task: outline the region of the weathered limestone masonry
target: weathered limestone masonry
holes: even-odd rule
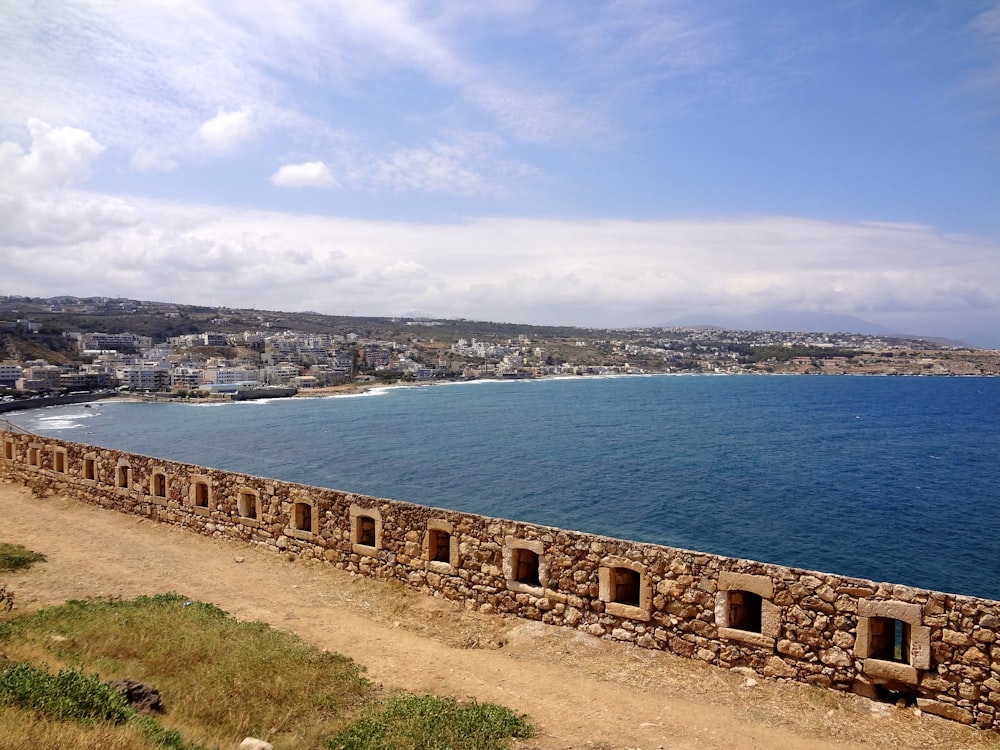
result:
[[[792,680],[884,699],[914,701],[924,711],[983,728],[1000,730],[1000,602],[947,594],[479,516],[205,468],[31,435],[3,432],[0,474],[9,481],[216,537],[238,540],[374,577],[401,580],[416,589],[487,611],[515,615],[701,660],[726,668],[746,667],[773,679]]]

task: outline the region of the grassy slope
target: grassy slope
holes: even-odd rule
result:
[[[329,747],[394,749],[432,747],[502,748],[511,736],[527,736],[532,731],[522,718],[499,706],[470,704],[425,696],[405,696],[389,700],[363,677],[363,668],[341,655],[316,650],[294,635],[257,622],[237,622],[215,607],[171,594],[125,601],[78,601],[0,622],[0,642],[6,661],[0,659],[0,736],[5,738],[4,750],[40,747],[140,749],[160,746],[134,721],[113,727],[108,721],[65,721],[37,708],[12,707],[4,697],[4,665],[29,663],[52,674],[69,669],[106,680],[127,676],[158,688],[168,712],[155,725],[202,747],[235,747],[246,736],[264,737],[278,748],[322,748],[326,739],[337,735]]]

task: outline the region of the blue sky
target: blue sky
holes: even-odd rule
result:
[[[725,321],[851,315],[892,331],[1000,343],[1000,1],[658,2],[308,0],[240,3],[0,0],[0,293],[106,295],[191,303],[367,315],[423,314],[519,322],[613,326]]]

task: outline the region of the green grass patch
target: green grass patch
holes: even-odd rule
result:
[[[272,629],[266,623],[237,621],[217,607],[170,594],[126,600],[78,600],[0,622],[0,676],[0,736],[22,736],[19,746],[90,747],[87,732],[93,732],[94,747],[128,750],[164,747],[183,750],[205,747],[234,747],[247,735],[268,740],[277,750],[335,748],[400,750],[450,748],[493,750],[507,747],[511,738],[530,736],[531,730],[525,719],[500,706],[425,696],[404,695],[380,704],[381,692],[364,677],[363,668],[341,655],[318,650],[291,633]],[[167,712],[158,717],[138,716],[106,682],[127,676],[158,689]],[[112,729],[121,735],[113,744],[101,733]],[[65,722],[67,735],[59,737],[57,722]]]
[[[44,669],[26,663],[7,662],[0,664],[0,708],[15,708],[59,722],[72,721],[87,725],[103,723],[117,726],[131,722],[142,737],[157,747],[179,750],[202,750],[198,746],[186,742],[180,732],[164,728],[155,719],[138,715],[121,693],[95,675],[88,675],[77,669],[64,669],[54,674]]]
[[[359,667],[344,656],[317,650],[294,635],[257,622],[238,622],[213,605],[191,601],[175,593],[124,601],[74,601],[0,623],[0,643],[9,658],[46,664],[56,670],[70,665],[98,673],[104,681],[127,676],[158,688],[168,712],[161,723],[200,743],[226,746],[249,736],[289,739],[288,744],[304,747],[319,746],[322,738],[335,732],[367,702],[373,690]]]
[[[332,750],[452,750],[458,748],[465,750],[500,750],[510,747],[510,739],[533,737],[533,729],[525,718],[504,707],[490,703],[480,704],[474,701],[465,702],[428,695],[402,695],[386,702],[384,706],[374,708],[327,741],[326,746]]]
[[[94,675],[87,675],[77,669],[64,669],[55,674],[29,664],[12,662],[0,665],[0,706],[13,706],[42,713],[51,718],[59,720],[90,721],[97,720],[119,725],[130,719],[134,713],[121,694]]]
[[[29,568],[33,563],[46,561],[45,555],[30,550],[20,545],[0,542],[0,572],[13,572]]]

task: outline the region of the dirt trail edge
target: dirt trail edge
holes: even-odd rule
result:
[[[0,539],[46,554],[49,560],[25,572],[5,574],[1,581],[16,593],[16,612],[52,605],[73,598],[134,596],[172,591],[217,605],[239,619],[260,620],[294,632],[319,647],[347,655],[367,668],[368,677],[391,689],[419,691],[498,702],[530,715],[540,734],[519,748],[718,750],[828,750],[854,748],[1000,748],[1000,738],[914,711],[809,687],[776,682],[537,623],[487,616],[447,601],[408,591],[399,584],[362,579],[320,563],[305,563],[232,542],[217,540],[54,496],[37,498],[20,485],[0,483]]]

